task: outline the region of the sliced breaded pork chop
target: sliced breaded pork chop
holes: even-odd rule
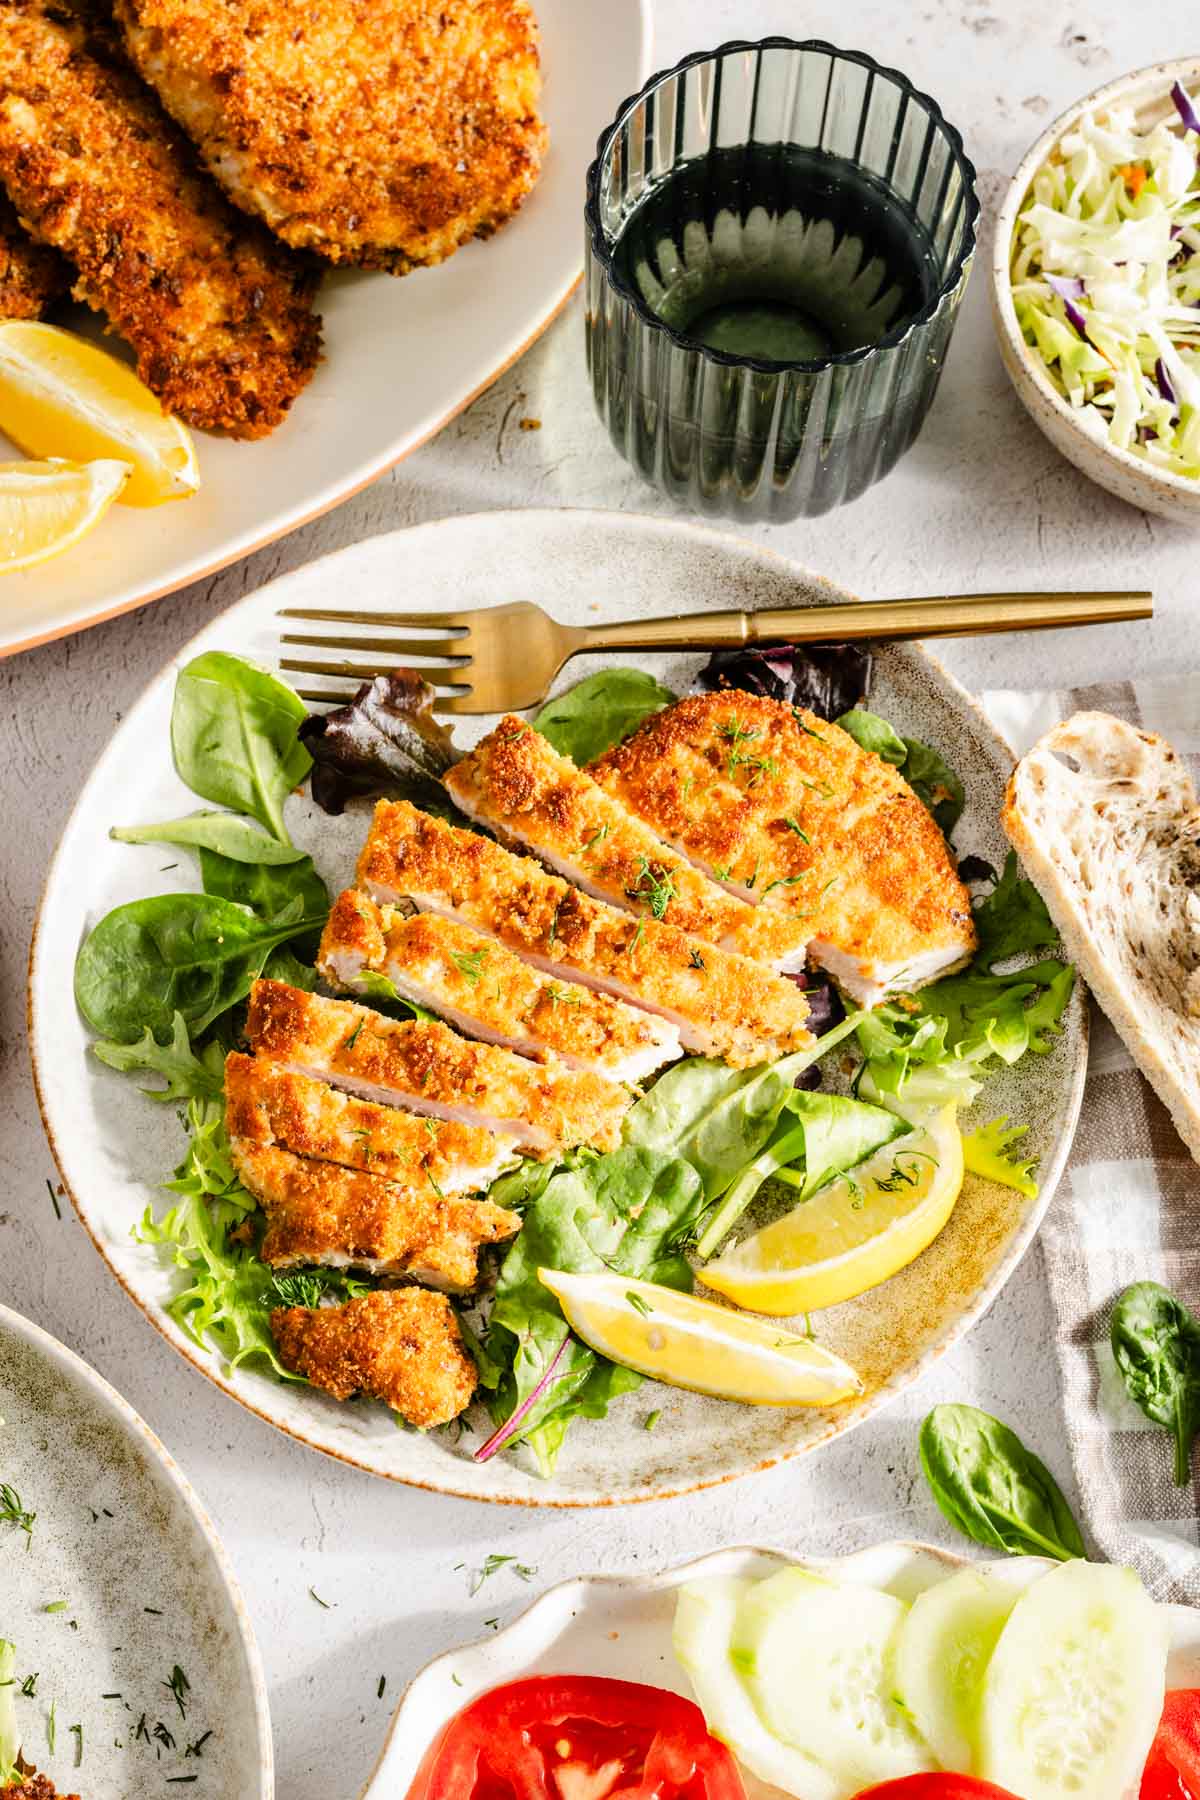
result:
[[[474,832],[453,827],[404,802],[380,801],[358,865],[358,884],[381,903],[410,898],[419,908],[448,915],[497,938],[536,968],[557,972],[671,1020],[687,1048],[741,1067],[767,1062],[813,1042],[805,1026],[808,1005],[795,985],[758,964],[704,944],[664,921],[632,917],[586,895],[529,858],[521,857]]]
[[[483,1127],[458,1120],[436,1119],[363,1100],[268,1060],[232,1052],[225,1062],[226,1123],[230,1136],[267,1147],[276,1146],[304,1156],[341,1165],[450,1196],[483,1191],[515,1160],[513,1142]]]
[[[283,1365],[343,1402],[358,1393],[381,1401],[421,1430],[448,1423],[467,1407],[477,1385],[477,1369],[465,1346],[452,1307],[444,1296],[415,1288],[376,1291],[333,1307],[275,1309],[270,1323]]]
[[[721,948],[788,970],[803,968],[808,935],[806,923],[793,913],[759,910],[711,880],[519,717],[510,714],[446,774],[444,782],[462,813],[487,827],[503,842],[529,852],[585,892],[628,911],[662,920]]]
[[[592,1070],[620,1083],[638,1083],[681,1054],[678,1030],[667,1021],[625,1005],[592,989],[539,973],[497,941],[447,917],[427,912],[409,916],[356,890],[346,890],[335,901],[321,941],[317,967],[330,984],[354,991],[365,975],[384,975],[404,998],[437,1013],[463,1033],[541,1060],[557,1056],[569,1067]]]
[[[255,1053],[381,1105],[397,1105],[419,1114],[480,1126],[537,1157],[550,1157],[582,1143],[608,1150],[616,1146],[630,1097],[626,1090],[600,1076],[555,1065],[540,1065],[498,1047],[466,1041],[439,1021],[395,1021],[357,1003],[325,998],[278,982],[259,979],[250,993],[246,1036]]]
[[[263,1261],[274,1268],[313,1264],[416,1279],[436,1287],[466,1292],[478,1279],[478,1247],[513,1236],[521,1224],[518,1216],[485,1200],[440,1195],[428,1179],[419,1186],[300,1156],[282,1148],[231,1137],[231,1153],[239,1178],[263,1209],[268,1223],[259,1253]]]
[[[746,900],[800,915],[810,933],[809,954],[861,1004],[874,1005],[888,992],[913,989],[966,962],[976,946],[970,903],[937,823],[895,769],[835,725],[771,699],[735,690],[689,696],[649,718],[630,738],[598,759],[590,771],[602,787],[715,879]]]

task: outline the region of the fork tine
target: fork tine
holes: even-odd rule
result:
[[[297,688],[295,693],[304,701],[330,707],[346,705],[353,701],[356,690],[340,690]],[[470,693],[458,694],[435,695],[432,708],[438,712],[447,712],[458,715],[470,712]]]
[[[360,682],[373,679],[376,675],[398,673],[405,665],[378,664],[330,663],[311,660],[280,658],[280,669],[294,672],[343,678]],[[462,671],[462,665],[433,665],[418,671],[432,686],[462,690],[465,684],[458,678]]]
[[[276,617],[347,624],[352,623],[421,629],[463,631],[469,630],[469,620],[461,613],[393,613],[347,609],[285,608],[277,611]]]
[[[460,658],[464,661],[470,660],[466,651],[456,648],[467,641],[462,638],[400,639],[382,637],[352,637],[337,635],[282,633],[280,641],[285,644],[367,652],[380,651],[400,656],[439,657]]]

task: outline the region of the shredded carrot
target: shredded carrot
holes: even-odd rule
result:
[[[1118,168],[1116,172],[1124,181],[1132,198],[1136,200],[1139,196],[1148,178],[1145,166],[1139,163],[1131,163]]]

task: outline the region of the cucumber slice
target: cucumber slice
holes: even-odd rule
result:
[[[731,1644],[734,1667],[742,1674],[760,1716],[769,1731],[820,1763],[836,1781],[840,1793],[849,1796],[873,1784],[935,1767],[929,1751],[894,1701],[890,1669],[891,1642],[908,1609],[896,1598],[867,1587],[831,1584],[798,1569],[786,1569],[752,1587],[739,1608]]]
[[[1027,1800],[1108,1800],[1136,1790],[1163,1705],[1167,1648],[1166,1615],[1153,1604],[1133,1570],[1076,1561],[1062,1565],[1041,1578],[1018,1600],[993,1652],[984,1682],[979,1774]]]
[[[989,1659],[1019,1596],[1012,1586],[986,1570],[964,1569],[918,1596],[901,1625],[894,1644],[893,1672],[896,1696],[944,1769],[967,1772],[976,1768],[979,1719],[984,1679]]]
[[[746,1578],[714,1577],[688,1584],[679,1590],[673,1630],[673,1646],[677,1659],[685,1671],[711,1732],[726,1743],[740,1763],[763,1781],[805,1800],[839,1800],[839,1789],[822,1767],[768,1732],[730,1658],[730,1639],[739,1607],[754,1583]]]

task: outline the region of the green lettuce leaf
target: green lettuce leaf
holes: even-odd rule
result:
[[[1022,1160],[1019,1156],[1010,1154],[1014,1145],[1027,1133],[1027,1125],[1011,1126],[1007,1117],[1000,1117],[971,1132],[962,1134],[964,1165],[969,1171],[1014,1189],[1029,1199],[1037,1198],[1038,1187],[1033,1175],[1036,1158]]]
[[[100,1061],[120,1072],[145,1071],[163,1076],[166,1085],[160,1088],[145,1087],[140,1091],[160,1103],[193,1098],[216,1098],[222,1093],[225,1047],[213,1039],[198,1052],[192,1050],[187,1025],[181,1013],[176,1011],[173,1016],[171,1041],[164,1045],[158,1043],[150,1029],[146,1027],[140,1040],[131,1044],[103,1041],[95,1041],[90,1048]]]

